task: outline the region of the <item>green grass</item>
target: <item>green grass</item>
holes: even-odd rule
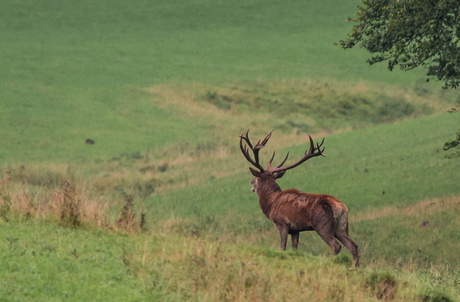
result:
[[[337,196],[350,207],[350,235],[359,245],[363,270],[348,269],[351,259],[347,251],[334,258],[323,257],[330,250],[315,233],[301,234],[299,252],[276,252],[279,240],[277,231],[261,212],[255,194],[250,191],[248,165],[239,152],[222,157],[191,157],[192,161],[172,164],[163,172],[157,171],[152,175],[173,177],[177,171],[187,180],[199,175],[201,180],[182,189],[163,189],[144,200],[136,195],[137,223],[141,212],[146,213],[147,221],[144,232],[135,231],[126,236],[114,222],[123,205],[106,192],[94,191],[93,186],[108,177],[100,174],[75,179],[78,186],[75,201],[110,204],[112,218],[101,221],[97,229],[92,222],[84,222],[78,230],[58,227],[58,217],[35,214],[40,208],[53,207],[53,200],[61,194],[52,182],[46,185],[23,182],[32,179],[30,165],[26,164],[23,172],[13,170],[10,181],[6,178],[0,182],[1,217],[0,232],[3,270],[0,284],[7,300],[57,301],[64,299],[75,301],[115,299],[132,301],[145,299],[207,301],[268,301],[299,300],[298,289],[312,301],[375,301],[381,292],[385,279],[397,288],[395,301],[421,301],[425,297],[459,300],[458,288],[460,259],[454,251],[458,251],[458,197],[448,197],[458,194],[455,160],[446,160],[440,148],[456,121],[455,113],[425,117],[394,124],[382,125],[326,137],[326,157],[313,160],[287,174],[280,182],[283,188],[294,187],[310,192],[328,193]],[[138,168],[150,164],[144,156],[87,164],[94,169],[121,174],[135,182],[141,173]],[[267,150],[263,150],[262,161],[267,160],[271,150],[287,151],[274,133]],[[289,147],[292,159],[301,155],[307,144]],[[77,175],[89,167],[75,164],[72,168]],[[41,164],[41,172],[56,169],[51,164]],[[106,213],[86,212],[88,218]],[[65,177],[69,171],[64,170],[56,179]],[[21,203],[28,213],[18,212]],[[422,221],[428,221],[430,226],[420,227]],[[230,169],[228,176],[218,176],[226,170]],[[286,290],[291,285],[297,289]]]
[[[305,3],[290,2],[281,4],[276,1],[227,1],[223,3],[212,1],[137,1],[126,3],[122,1],[73,2],[56,0],[26,1],[9,1],[3,1],[0,16],[0,36],[4,46],[0,50],[0,83],[0,120],[1,136],[8,147],[0,150],[0,162],[61,161],[106,158],[162,146],[169,142],[176,142],[204,135],[200,127],[153,106],[150,95],[142,89],[153,85],[195,82],[217,84],[240,81],[310,78],[331,79],[345,81],[370,81],[409,85],[419,78],[418,71],[412,73],[384,72],[385,66],[368,67],[364,62],[365,55],[358,51],[344,51],[332,44],[344,37],[350,25],[344,19],[354,13],[357,1],[316,1]],[[98,141],[100,148],[88,148],[82,143],[87,137]]]
[[[458,195],[460,191],[456,177],[457,169],[456,162],[445,158],[441,148],[443,143],[451,134],[457,123],[457,114],[444,114],[421,118],[400,123],[377,126],[325,138],[326,158],[316,158],[289,172],[279,182],[281,187],[287,189],[292,187],[312,193],[323,193],[335,196],[347,204],[352,213],[384,206],[406,205],[424,199]],[[251,192],[249,182],[252,176],[247,169],[249,165],[241,155],[237,153],[229,164],[229,159],[214,160],[203,164],[201,170],[205,171],[207,165],[214,167],[204,179],[209,180],[198,186],[192,186],[181,189],[162,192],[157,195],[150,197],[147,201],[160,217],[166,213],[172,212],[181,217],[199,213],[206,215],[224,214],[228,211],[251,212],[258,207],[256,195]],[[272,151],[276,149],[279,161],[289,148],[291,161],[299,158],[308,147],[307,137],[303,136],[304,144],[283,149],[287,146],[269,144],[268,149],[261,151],[261,161],[265,166]],[[217,172],[219,166],[236,171],[244,171],[224,178],[212,179],[212,171]],[[195,171],[185,171],[191,179]],[[253,140],[259,139],[263,136],[252,135]],[[275,131],[273,137],[282,135]],[[235,135],[235,144],[239,141]]]
[[[76,1],[54,0],[18,1],[6,0],[0,11],[0,136],[2,140],[0,167],[8,172],[0,176],[0,301],[374,301],[391,298],[396,288],[394,301],[456,301],[460,296],[458,218],[458,160],[445,160],[441,147],[458,129],[458,114],[425,116],[446,110],[459,99],[458,91],[444,92],[423,83],[423,69],[408,73],[386,71],[384,66],[366,66],[364,51],[344,51],[332,44],[345,36],[350,26],[344,19],[352,15],[360,1],[222,1]],[[326,157],[312,160],[287,174],[280,181],[281,187],[334,195],[350,208],[350,236],[360,245],[362,269],[350,268],[351,256],[345,251],[337,257],[324,257],[330,250],[315,233],[302,233],[299,251],[278,252],[279,233],[260,211],[255,194],[250,191],[248,165],[238,150],[238,135],[250,127],[252,139],[260,138],[274,127],[274,136],[261,155],[264,164],[275,149],[279,158],[290,149],[292,161],[301,156],[307,147],[307,134],[326,135]],[[78,229],[62,227],[62,201],[67,199],[81,210],[70,214],[79,219]],[[128,195],[134,196],[134,221],[119,221]],[[75,189],[63,190],[63,179],[75,184]],[[84,144],[87,137],[96,140],[96,145]],[[143,212],[148,220],[140,227]],[[430,223],[428,227],[419,227],[424,220]]]
[[[107,232],[80,232],[49,225],[29,223],[2,223],[1,228],[2,237],[1,246],[2,255],[1,264],[3,268],[0,279],[0,285],[3,301],[108,301],[109,297],[113,301],[138,301],[144,298],[142,291],[136,279],[129,274],[123,260],[124,250],[129,243],[130,238],[121,236],[114,236]],[[29,234],[33,230],[33,237]]]
[[[397,301],[420,301],[426,296],[433,297],[438,296],[446,298],[455,294],[455,286],[459,276],[447,265],[429,268],[435,280],[409,263],[402,262],[398,270],[387,266],[383,272],[370,268],[357,270],[350,268],[350,259],[345,256],[334,258],[312,256],[303,252],[282,252],[258,246],[228,244],[222,239],[215,240],[191,236],[184,236],[157,230],[144,235],[130,236],[103,230],[83,230],[67,229],[41,223],[12,221],[0,223],[0,248],[3,256],[0,261],[3,268],[0,274],[0,286],[3,301],[139,301],[151,300],[174,301],[305,301],[375,301],[383,295],[390,297],[388,291],[393,292]],[[390,284],[385,284],[381,279],[387,280]]]
[[[377,70],[385,68],[369,68],[364,64],[357,64],[363,61],[363,53],[358,51],[347,52],[332,44],[345,36],[350,25],[344,19],[355,12],[356,1],[315,1],[307,3],[288,2],[282,5],[275,1],[230,1],[223,3],[211,1],[148,1],[140,0],[130,3],[106,1],[69,3],[57,0],[46,0],[33,3],[6,1],[2,15],[2,35],[11,42],[4,52],[10,79],[11,75],[47,85],[63,84],[91,86],[99,85],[109,86],[131,84],[149,85],[170,80],[177,81],[223,81],[239,79],[306,77],[318,76],[331,78],[366,79],[373,76],[376,80],[394,83],[406,78],[407,83],[413,82],[400,74],[383,75]]]
[[[55,162],[78,161],[83,162],[89,159],[105,159],[125,153],[141,151],[186,139],[202,133],[203,129],[198,125],[191,125],[186,121],[173,117],[169,111],[148,105],[144,95],[135,88],[126,88],[118,92],[112,91],[107,88],[79,95],[66,96],[60,91],[51,88],[43,95],[38,95],[38,100],[29,96],[19,102],[13,98],[6,100],[5,107],[9,106],[8,110],[2,111],[2,118],[0,124],[2,128],[2,136],[8,143],[8,147],[2,149],[2,161],[10,163],[18,160],[24,162],[50,161]],[[88,137],[96,141],[96,145],[86,145],[85,141]],[[51,100],[47,99],[46,93],[53,95]]]

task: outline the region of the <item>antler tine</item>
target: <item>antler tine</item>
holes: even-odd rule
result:
[[[308,151],[308,152],[305,153],[304,158],[306,158],[304,161],[312,157],[319,156],[325,156],[323,153],[325,149],[325,147],[321,148],[325,140],[325,138],[322,139],[321,143],[316,143],[316,147],[315,148],[315,144],[311,136],[309,134],[310,147]]]
[[[308,148],[305,152],[305,154],[309,153],[313,153],[316,148],[315,149],[315,144],[311,136],[309,134],[309,139],[310,145],[309,150]]]
[[[274,151],[269,161],[268,166],[269,169],[273,167],[271,165],[276,153],[275,151]]]
[[[283,160],[276,168],[278,168],[282,167],[287,160],[289,156],[290,153],[289,150],[286,156]],[[273,154],[270,160],[268,166],[270,170],[272,167],[271,165],[273,160],[275,156],[275,152],[273,152]]]
[[[290,153],[289,150],[285,158],[284,159],[277,167],[278,168],[282,167],[287,160],[289,156]]]
[[[306,150],[304,154],[306,155],[308,153],[312,153],[314,151],[315,147],[314,141],[313,140],[311,136],[309,134],[309,139],[310,145],[309,149]]]
[[[240,136],[240,148],[245,158],[253,165],[261,171],[264,171],[264,168],[260,165],[259,160],[259,150],[264,147],[265,147],[265,145],[269,139],[273,130],[262,140],[262,142],[259,140],[255,147],[253,146],[248,136],[249,131],[249,129],[244,137],[242,133]],[[254,155],[254,159],[253,160],[249,154],[249,149],[251,149]],[[243,146],[243,140],[246,142],[247,146]]]
[[[309,134],[310,145],[310,148],[305,151],[305,155],[309,153],[312,154],[316,151],[317,151],[322,154],[319,154],[320,155],[325,156],[325,155],[321,153],[324,152],[325,148],[324,146],[322,150],[321,149],[321,148],[325,140],[324,137],[321,142],[322,143],[316,143],[316,148],[312,138]]]
[[[322,154],[320,155],[324,157],[326,156],[322,153],[325,151],[325,147],[324,146],[321,151],[321,148],[325,140],[324,137],[321,142],[322,143],[317,143],[316,145],[316,149]]]
[[[273,128],[262,141],[261,143],[260,139],[254,148],[256,149],[260,149],[264,147],[265,147],[266,144],[271,137],[273,130]]]
[[[253,149],[248,137],[248,135],[249,129],[246,133],[246,136],[243,136],[243,134],[240,135],[240,149],[242,152],[245,158],[252,164],[256,166],[258,166],[250,156],[249,153],[249,149],[250,148]],[[245,140],[248,146],[243,146],[243,140]],[[249,146],[249,148],[247,147]]]
[[[286,171],[295,167],[296,167],[312,157],[321,156],[325,156],[323,153],[325,149],[325,147],[321,148],[324,142],[324,137],[321,143],[316,143],[316,146],[311,136],[309,136],[310,145],[309,149],[307,149],[304,155],[300,160],[293,164],[286,167],[282,167],[282,166],[287,159],[287,157],[283,160],[282,164],[278,166],[275,168],[270,168],[269,170],[273,173]]]
[[[249,130],[250,129],[248,129],[245,136],[243,136],[243,132],[240,136],[240,138],[244,139],[250,148],[253,149],[253,147],[250,141],[248,136]],[[240,141],[241,143],[241,140]]]

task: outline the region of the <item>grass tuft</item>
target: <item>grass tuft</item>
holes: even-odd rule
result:
[[[133,196],[127,195],[124,197],[125,203],[121,212],[120,217],[117,221],[117,226],[128,230],[133,230],[136,226],[135,217],[136,219],[136,213],[134,209],[134,200]],[[145,224],[145,222],[140,224]]]
[[[81,205],[76,195],[76,186],[72,183],[67,180],[65,181],[61,181],[61,186],[55,197],[58,201],[59,205],[58,205],[60,212],[60,225],[64,227],[72,227],[76,228],[81,225],[80,210]]]
[[[393,275],[388,272],[374,272],[367,278],[367,283],[370,287],[375,296],[380,300],[387,301],[393,301],[396,295],[398,287],[398,283],[396,279]]]

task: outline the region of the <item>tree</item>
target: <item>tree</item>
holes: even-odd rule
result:
[[[374,55],[366,61],[371,64],[387,61],[389,71],[393,70],[396,66],[405,71],[421,66],[427,67],[427,81],[433,77],[444,82],[443,88],[457,88],[460,84],[460,0],[362,0],[365,6],[358,6],[358,11],[355,18],[347,18],[348,21],[356,22],[346,40],[340,40],[341,47],[345,49],[358,45]],[[460,128],[454,139],[447,141],[442,148],[446,151],[450,149],[460,149]],[[460,157],[460,150],[447,156],[449,158]],[[458,111],[454,109],[450,111]]]
[[[434,77],[444,82],[443,88],[457,88],[460,84],[460,0],[363,0],[364,6],[358,6],[359,11],[355,14],[356,18],[348,18],[347,21],[356,22],[346,40],[340,40],[341,47],[345,49],[359,45],[374,55],[366,61],[371,64],[387,61],[389,71],[398,66],[403,70],[410,70],[420,66],[427,67],[427,80]]]
[[[446,158],[453,158],[460,157],[460,150],[457,149],[460,149],[460,128],[457,133],[455,138],[446,142],[444,145],[443,150],[446,151],[450,149],[454,148],[458,150],[456,153],[451,153],[451,154],[446,156]]]
[[[447,158],[456,158],[460,157],[460,129],[458,129],[455,138],[448,141],[444,143],[443,150],[446,151],[452,149],[456,149],[457,151],[456,153],[452,153],[448,155],[444,156]],[[450,113],[458,112],[460,109],[460,101],[459,103],[459,107],[457,108],[453,108],[448,111]]]

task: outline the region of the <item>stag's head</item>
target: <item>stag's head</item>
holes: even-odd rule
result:
[[[289,156],[289,151],[280,164],[275,167],[271,166],[275,156],[275,151],[273,154],[268,163],[268,168],[266,169],[259,163],[259,151],[266,145],[272,134],[273,130],[269,132],[263,140],[259,140],[254,146],[248,137],[249,129],[244,136],[242,133],[240,136],[240,148],[247,161],[253,165],[256,169],[248,167],[255,178],[251,180],[252,189],[251,190],[257,193],[261,185],[270,181],[274,181],[282,177],[287,170],[294,168],[313,157],[320,156],[324,156],[323,152],[326,148],[322,147],[324,140],[324,138],[321,143],[314,143],[312,138],[309,135],[310,146],[301,159],[289,166],[283,167]],[[253,152],[253,157],[249,154],[249,150]]]

